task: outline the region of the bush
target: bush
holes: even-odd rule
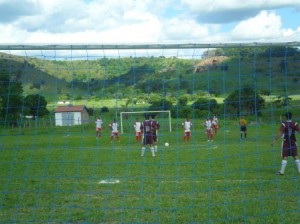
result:
[[[101,113],[109,112],[109,111],[108,107],[104,106],[106,107],[102,107],[100,110]]]
[[[87,108],[87,111],[89,115],[90,116],[94,115],[94,109],[92,108]]]
[[[180,118],[184,118],[191,117],[192,113],[192,109],[191,106],[183,106],[179,107],[173,107],[171,111],[171,114],[173,118],[179,117]]]
[[[220,67],[221,71],[227,71],[229,68],[230,67],[226,64],[222,64]]]
[[[187,104],[189,100],[189,99],[187,95],[183,95],[179,97],[178,102],[179,105],[183,106],[187,105]]]
[[[205,110],[195,109],[194,112],[194,118],[199,118],[204,120],[202,121],[205,121],[207,117],[212,117],[213,115],[212,113],[207,110]]]
[[[195,109],[204,110],[208,110],[212,112],[213,112],[218,108],[218,104],[216,100],[214,99],[210,99],[212,100],[205,98],[201,97],[197,99],[192,105],[193,108]]]
[[[149,111],[154,110],[170,110],[172,107],[172,101],[171,101],[167,98],[162,98],[156,101],[152,101],[151,105],[148,109]]]

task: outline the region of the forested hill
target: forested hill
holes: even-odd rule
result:
[[[224,49],[215,51],[213,55],[204,54],[204,59],[189,59],[160,57],[120,58],[106,58],[83,60],[44,60],[36,58],[15,56],[0,53],[0,71],[9,74],[10,80],[22,82],[24,95],[38,93],[44,96],[49,100],[61,100],[71,98],[78,99],[91,96],[109,98],[115,97],[115,93],[124,98],[141,94],[147,94],[154,92],[162,95],[195,94],[208,92],[217,95],[226,95],[238,88],[245,85],[252,86],[259,91],[270,91],[277,94],[284,93],[287,87],[290,94],[298,93],[297,88],[299,84],[300,58],[299,48],[290,48],[287,55],[286,48],[278,48],[271,52],[266,49],[253,50],[249,48],[241,51],[237,49]]]

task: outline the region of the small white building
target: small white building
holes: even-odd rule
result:
[[[84,124],[89,123],[89,115],[86,107],[84,106],[76,106],[70,105],[68,106],[60,106],[54,110],[55,116],[55,125],[58,126],[68,126]]]

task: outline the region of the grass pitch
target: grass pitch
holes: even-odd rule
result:
[[[110,143],[110,132],[106,128],[101,139],[96,139],[93,126],[51,128],[3,130],[0,140],[0,182],[0,222],[37,223],[186,223],[298,223],[300,215],[300,178],[292,159],[289,158],[285,176],[276,175],[281,162],[279,141],[272,149],[270,142],[278,127],[268,124],[256,124],[249,126],[248,139],[239,140],[239,129],[234,121],[220,128],[219,132],[212,142],[207,142],[203,127],[194,125],[190,142],[183,142],[183,129],[173,128],[172,134],[165,130],[160,131],[158,153],[153,158],[148,148],[144,157],[140,156],[142,146],[135,142],[134,132],[121,134],[121,142]],[[170,142],[170,147],[164,147],[164,142]],[[201,124],[201,121],[194,121],[194,124]]]

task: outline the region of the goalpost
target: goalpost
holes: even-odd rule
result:
[[[123,115],[126,114],[140,114],[151,113],[149,114],[154,113],[167,113],[169,126],[169,132],[173,131],[172,130],[171,123],[171,114],[170,110],[161,110],[159,111],[143,111],[127,112],[120,112],[120,117],[121,133],[123,133]]]

